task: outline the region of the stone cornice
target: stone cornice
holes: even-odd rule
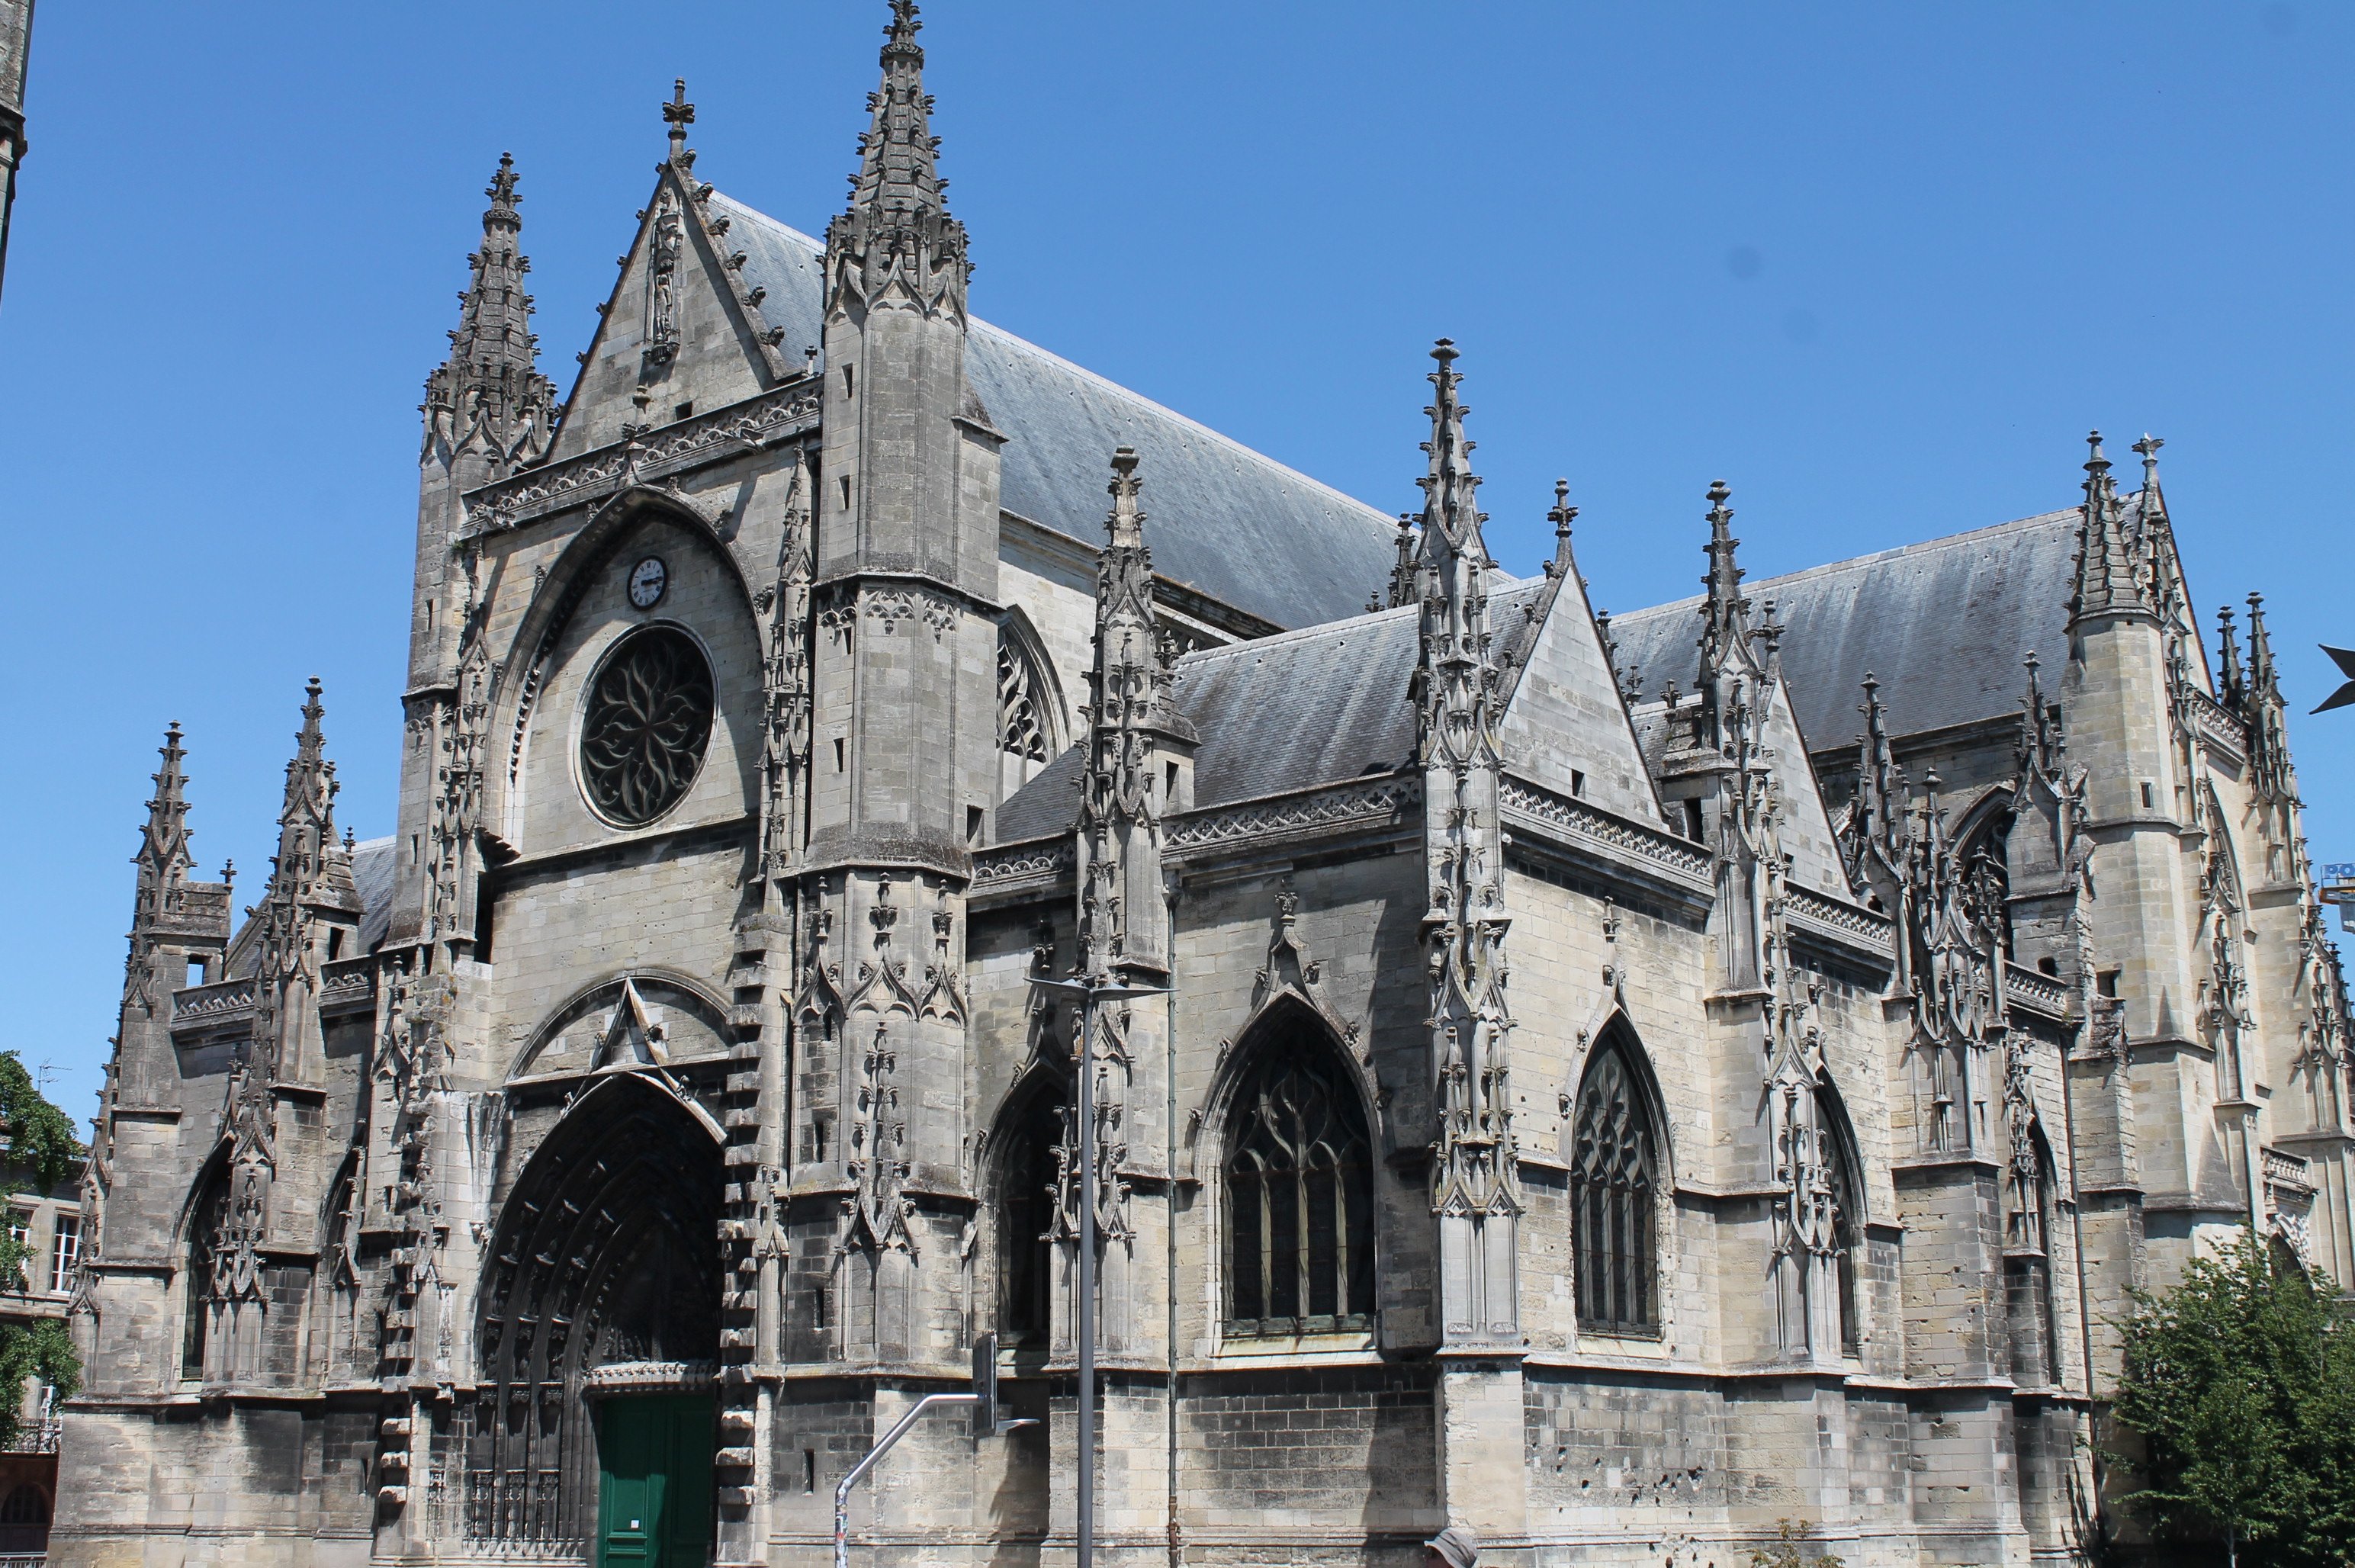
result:
[[[817,430],[821,391],[815,379],[805,376],[756,397],[650,432],[636,441],[612,443],[561,462],[533,467],[466,494],[462,540],[506,531],[529,521],[602,496],[615,487],[634,461],[640,480],[681,475],[753,449],[770,446]]]

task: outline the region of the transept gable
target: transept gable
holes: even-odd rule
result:
[[[634,429],[663,424],[742,400],[779,385],[803,368],[798,355],[789,357],[782,346],[785,331],[763,320],[761,287],[746,281],[747,251],[733,237],[732,204],[718,205],[712,187],[694,180],[689,153],[664,164],[629,251],[619,259],[619,273],[564,408],[550,459],[558,462],[628,438]]]
[[[1646,822],[1658,822],[1664,816],[1585,588],[1568,550],[1568,522],[1576,511],[1557,501],[1561,544],[1540,594],[1527,602],[1518,613],[1533,621],[1521,655],[1506,673],[1508,690],[1499,727],[1508,769],[1552,790]]]

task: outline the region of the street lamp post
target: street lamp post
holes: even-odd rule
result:
[[[1167,987],[1082,978],[1071,980],[1033,979],[1032,984],[1040,990],[1080,998],[1082,1020],[1076,1115],[1079,1125],[1080,1213],[1078,1244],[1078,1395],[1076,1413],[1077,1490],[1076,1568],[1092,1568],[1094,1526],[1096,1291],[1095,1179],[1098,1153],[1094,1112],[1092,1063],[1096,1004],[1167,994]]]

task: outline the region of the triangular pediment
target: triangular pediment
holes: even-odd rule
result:
[[[1516,671],[1498,730],[1509,765],[1517,773],[1561,795],[1586,799],[1609,811],[1650,823],[1664,820],[1655,788],[1583,588],[1572,571],[1552,587],[1532,639]]]
[[[566,405],[551,458],[560,460],[626,439],[625,425],[666,425],[681,417],[680,409],[706,412],[766,391],[802,369],[799,346],[794,347],[790,364],[776,330],[764,322],[742,272],[741,247],[730,245],[731,219],[709,207],[709,190],[671,163],[663,167]]]

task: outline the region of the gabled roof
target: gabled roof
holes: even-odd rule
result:
[[[1298,627],[1352,616],[1386,581],[1394,555],[1395,525],[1380,512],[989,324],[974,319],[968,342],[968,375],[992,425],[1008,438],[1002,455],[1001,506],[1005,510],[1095,548],[1105,513],[1104,466],[1116,445],[1133,445],[1141,456],[1156,573],[1280,625]],[[770,326],[783,328],[783,350],[789,360],[823,341],[822,244],[717,192],[708,210],[730,220],[725,246],[744,251],[744,282],[764,292],[756,307]]]
[[[2025,680],[2021,659],[2032,649],[2050,666],[2066,657],[2068,606],[2078,512],[2070,508],[1743,584],[1758,617],[1769,600],[1787,630],[1781,645],[1784,676],[1806,745],[1816,751],[1843,745],[1861,731],[1859,685],[1868,671],[1879,677],[1891,731],[1903,735],[2017,713]],[[1694,688],[1703,601],[1698,596],[1614,619],[1618,668],[1640,672],[1643,701],[1658,701],[1672,680],[1687,694]]]
[[[1419,610],[1410,606],[1186,655],[1178,662],[1172,688],[1176,703],[1201,737],[1195,764],[1195,805],[1199,809],[1390,773],[1413,760],[1417,730],[1408,691],[1420,652]],[[999,807],[996,837],[1007,842],[1062,831],[1077,821],[1084,748],[1073,745]],[[1509,692],[1535,637],[1538,621],[1523,608],[1540,603],[1547,584],[1535,580],[1497,586],[1488,600],[1496,656]]]

